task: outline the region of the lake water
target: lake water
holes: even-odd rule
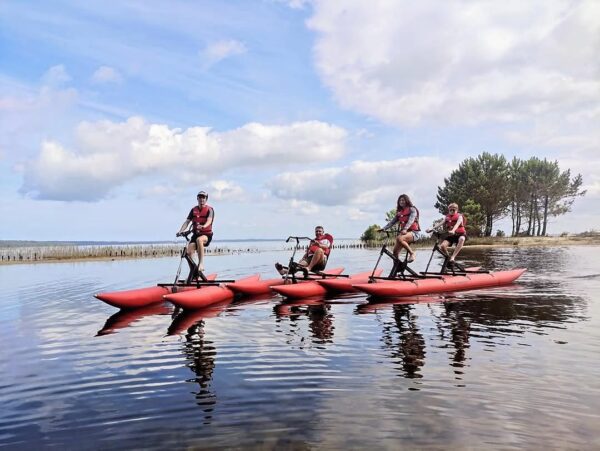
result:
[[[173,279],[179,260],[171,258],[140,260],[0,266],[0,446],[16,449],[212,448],[305,449],[309,448],[362,449],[464,448],[475,449],[600,449],[600,269],[597,247],[583,247],[464,250],[464,262],[495,269],[526,267],[529,271],[513,286],[426,298],[415,304],[368,304],[364,295],[354,295],[301,306],[287,305],[275,296],[174,319],[169,305],[124,314],[92,297],[93,293],[148,286]],[[257,272],[274,277],[273,262],[289,259],[287,252],[269,250],[261,253],[207,257],[207,268],[229,279]],[[345,266],[351,273],[370,269],[379,255],[376,250],[335,250],[329,266]],[[429,253],[419,250],[416,269],[424,269]]]

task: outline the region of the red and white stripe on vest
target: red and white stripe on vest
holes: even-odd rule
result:
[[[212,233],[212,222],[208,227],[204,227],[204,225],[208,220],[209,214],[214,210],[209,205],[205,205],[201,208],[197,206],[192,209],[192,218],[193,232],[196,234],[207,234]]]
[[[411,211],[411,207],[408,206],[397,212],[396,216],[401,229],[404,229],[409,219]],[[408,229],[408,231],[420,231],[419,220],[419,213],[418,208],[414,207],[416,211],[416,217],[414,221]]]
[[[331,234],[325,233],[319,238],[315,237],[314,240],[315,241],[322,244],[325,244],[324,241],[328,241],[330,246],[325,249],[323,249],[324,254],[327,256],[330,254],[333,243],[333,238]],[[316,244],[312,244],[308,249],[309,253],[313,254],[321,247]]]
[[[455,234],[462,235],[466,234],[466,230],[464,226],[466,225],[466,218],[462,214],[458,213],[452,214],[447,214],[445,218],[445,222],[446,230],[451,230],[457,223],[460,217],[462,220],[462,224],[455,230]]]

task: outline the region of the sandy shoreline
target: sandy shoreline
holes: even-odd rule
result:
[[[517,247],[544,247],[577,246],[583,245],[594,246],[600,245],[600,236],[567,236],[565,237],[481,237],[470,238],[465,245],[462,251],[467,251],[470,249],[476,249],[492,247],[496,248]],[[0,265],[27,264],[81,262],[133,260],[155,258],[173,258],[173,256],[163,255],[140,255],[136,256],[126,255],[124,256],[95,256],[83,257],[79,256],[54,258],[50,257],[37,260],[26,259],[20,260],[4,260],[0,261]],[[414,246],[419,249],[429,248],[432,244],[430,240]],[[220,254],[216,253],[210,256],[229,255],[226,253]],[[374,245],[374,249],[380,245]]]

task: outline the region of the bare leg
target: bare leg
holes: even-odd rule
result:
[[[322,262],[324,257],[324,251],[320,248],[318,249],[317,249],[313,255],[311,260],[307,267],[307,271],[312,271],[312,268]]]
[[[399,258],[400,250],[404,249],[409,253],[408,261],[411,262],[416,259],[416,255],[410,246],[414,239],[412,232],[406,232],[408,233],[398,235],[396,239],[396,243],[394,248],[393,253],[396,258]]]
[[[207,237],[203,235],[203,236],[198,237],[196,241],[197,245],[198,261],[198,267],[199,271],[204,271],[203,261],[204,257],[204,245],[207,241]]]
[[[196,252],[196,244],[190,242],[187,247],[187,249],[186,251],[189,258],[193,260],[194,253]]]
[[[445,240],[444,239],[440,246],[440,250],[447,258],[449,255],[448,250],[448,246],[449,248],[451,244],[449,241]]]
[[[450,259],[450,261],[454,261],[456,256],[457,256],[462,248],[464,243],[466,239],[465,236],[460,236],[457,244]]]

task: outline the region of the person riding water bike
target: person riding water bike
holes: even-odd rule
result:
[[[442,224],[448,235],[445,237],[440,245],[440,249],[443,254],[450,257],[449,261],[453,263],[461,250],[467,238],[466,225],[466,220],[463,214],[459,212],[458,203],[452,203],[448,205],[448,214],[441,220],[436,222],[440,227]],[[452,255],[449,254],[448,249],[451,245],[455,245]],[[433,232],[437,227],[435,227],[426,230],[427,234]]]
[[[208,194],[204,191],[200,191],[197,195],[197,199],[198,205],[193,207],[190,211],[187,218],[176,235],[179,236],[183,235],[191,221],[193,233],[187,248],[187,254],[191,259],[196,250],[198,257],[198,271],[204,271],[203,258],[204,260],[204,248],[209,246],[213,236],[212,226],[214,218],[214,211],[212,207],[207,204]]]
[[[306,276],[308,271],[316,272],[324,270],[333,244],[333,236],[325,232],[323,226],[317,226],[315,229],[315,238],[310,241],[310,244],[306,252],[297,265],[306,270],[305,274]],[[279,263],[276,263],[275,266],[277,270],[281,275],[285,275],[289,270]]]
[[[408,263],[413,262],[416,258],[416,254],[409,245],[420,239],[419,212],[417,208],[412,203],[408,195],[402,194],[398,197],[397,204],[397,212],[393,219],[380,230],[387,231],[397,223],[400,228],[393,251],[393,254],[397,259],[402,249],[405,249],[408,253]]]

